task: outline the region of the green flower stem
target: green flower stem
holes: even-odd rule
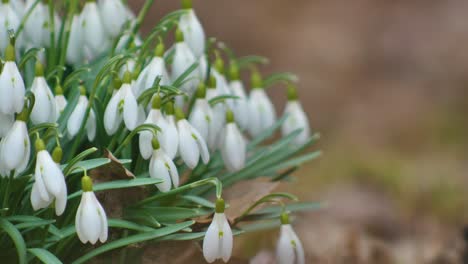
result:
[[[216,190],[216,198],[220,198],[222,194],[222,185],[221,181],[217,178],[216,177],[213,177],[205,179],[185,185],[182,186],[163,193],[161,192],[157,194],[147,198],[135,204],[135,207],[141,206],[152,202],[167,196],[173,195],[186,191],[202,186],[210,184],[215,186]]]
[[[126,48],[128,48],[130,43],[132,43],[135,37],[135,36],[140,28],[144,19],[149,11],[149,10],[154,2],[154,0],[146,0],[144,5],[140,11],[137,18],[135,23],[131,31],[132,32],[126,44],[125,45]]]
[[[140,132],[147,130],[153,133],[154,136],[156,137],[158,131],[160,131],[160,128],[157,126],[153,124],[142,124],[136,128],[130,133],[129,133],[123,141],[115,151],[114,154],[116,156],[129,144],[130,144],[132,138]]]
[[[2,209],[8,208],[8,203],[10,195],[11,190],[11,183],[12,183],[15,171],[11,171],[10,175],[7,179],[7,181],[4,195]],[[4,210],[1,212],[3,216],[7,215],[8,211],[12,211],[10,207],[9,210]]]
[[[54,1],[49,0],[48,3],[49,17],[49,21],[48,25],[50,33],[50,46],[48,54],[49,56],[48,65],[56,65],[56,57],[57,49],[56,51],[55,32],[55,20],[54,16],[55,10],[54,5],[55,5]],[[47,67],[48,69],[52,69],[52,67]]]

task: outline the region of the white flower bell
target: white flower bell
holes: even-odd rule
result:
[[[14,171],[16,176],[17,175],[25,170],[29,161],[30,153],[30,141],[27,128],[26,123],[28,119],[29,111],[28,109],[24,109],[21,113],[17,115],[16,120],[4,138],[0,141],[0,166],[3,170],[7,172]]]
[[[196,99],[188,120],[193,127],[197,130],[207,143],[211,135],[209,134],[210,130],[210,125],[213,118],[213,113],[211,108],[206,97],[206,88],[202,81],[199,86],[196,92]]]
[[[233,236],[232,231],[224,213],[225,206],[224,199],[218,198],[216,202],[216,207],[214,216],[212,222],[208,228],[205,235],[203,242],[203,253],[205,260],[209,263],[211,263],[218,259],[222,259],[224,262],[228,262],[230,258],[232,253],[233,243]]]
[[[37,210],[48,207],[55,199],[55,211],[57,216],[61,215],[65,209],[67,201],[67,188],[63,174],[59,166],[56,162],[60,162],[59,152],[54,151],[55,156],[54,160],[47,151],[43,140],[37,138],[35,145],[37,154],[35,171],[34,176],[35,181],[32,187],[31,197],[30,198],[33,209]]]
[[[48,17],[47,18],[48,12],[48,8],[41,0],[32,10],[28,18],[25,23],[24,30],[25,35],[26,39],[30,46],[35,47],[41,47],[44,43],[43,44],[44,30],[44,25],[47,25]],[[26,3],[26,10],[30,10],[34,4],[35,4],[36,0],[28,0]]]
[[[127,10],[125,6],[121,0],[99,0],[98,4],[101,17],[104,27],[109,36],[114,38],[118,36],[127,20],[129,19],[127,15]]]
[[[69,40],[66,53],[66,61],[71,64],[78,65],[82,63],[84,59],[84,55],[83,44],[84,44],[83,31],[81,16],[76,13],[73,18],[70,31]]]
[[[14,114],[6,114],[0,113],[0,138],[5,137],[9,131],[13,124],[15,120],[14,118]]]
[[[56,104],[54,100],[54,96],[48,85],[44,76],[44,69],[41,63],[38,61],[35,67],[35,77],[31,87],[31,91],[35,97],[35,103],[30,117],[33,124],[37,125],[43,123],[51,123],[56,121]]]
[[[252,74],[252,89],[250,93],[249,102],[249,131],[252,136],[256,136],[273,125],[276,119],[276,114],[274,106],[263,88],[263,83],[260,75],[257,71]]]
[[[227,169],[230,171],[237,171],[245,167],[246,153],[246,142],[236,123],[234,121],[234,113],[229,109],[226,113],[226,125],[223,132],[224,132],[221,143],[221,151],[222,157]]]
[[[171,70],[172,77],[172,81],[174,81],[180,76],[193,64],[197,62],[197,60],[188,45],[184,41],[184,36],[181,30],[177,28],[176,35],[176,42],[174,46],[174,57],[172,65],[172,72]],[[198,74],[196,70],[194,70],[187,76],[185,80],[188,80],[181,86],[181,90],[191,95],[195,89],[198,83]]]
[[[213,106],[211,106],[213,115],[210,123],[209,138],[207,142],[210,149],[215,151],[219,146],[220,137],[222,136],[222,130],[225,124],[226,108],[225,102],[218,102]],[[217,80],[212,74],[210,77],[208,88],[206,92],[206,97],[208,101],[209,101],[221,95],[218,89],[216,89],[217,85]]]
[[[299,135],[293,140],[294,144],[299,145],[306,143],[306,142],[310,136],[310,131],[309,122],[305,112],[304,111],[301,104],[298,100],[296,88],[290,85],[288,88],[288,100],[283,114],[288,116],[282,126],[282,135],[285,136],[298,129],[302,129]]]
[[[91,57],[87,59],[92,60],[103,53],[110,45],[108,37],[104,29],[104,25],[99,13],[97,5],[95,1],[91,0],[92,1],[87,1],[85,5],[81,14],[82,25],[83,27],[83,37],[84,47],[87,51]]]
[[[187,11],[185,14],[181,15],[178,26],[183,33],[185,37],[185,41],[191,49],[196,58],[200,58],[204,54],[205,50],[205,34],[203,28],[192,7],[192,0],[183,0],[183,8]]]
[[[249,123],[249,119],[248,100],[243,83],[240,79],[240,75],[238,65],[234,63],[230,67],[230,81],[229,85],[232,95],[237,96],[239,99],[232,99],[231,102],[232,112],[233,110],[236,122],[242,130],[248,129]]]
[[[159,85],[169,85],[170,83],[169,79],[169,75],[166,68],[165,63],[163,56],[164,52],[164,45],[162,42],[157,45],[155,52],[155,56],[151,60],[149,64],[142,70],[137,79],[135,85],[134,90],[136,95],[139,96],[143,92],[148,89],[152,87],[155,80],[159,75],[161,79]]]
[[[0,75],[0,112],[4,114],[12,114],[22,112],[24,104],[25,88],[24,82],[22,77],[15,62],[15,51],[14,46],[10,43],[7,47],[5,53],[5,64],[3,65],[3,69]]]
[[[55,102],[56,108],[55,106],[56,112],[56,120],[58,120],[61,114],[65,109],[67,105],[68,102],[63,93],[63,89],[60,84],[57,84],[55,88],[55,95],[54,100],[55,98]]]
[[[200,155],[204,164],[208,164],[210,157],[207,146],[205,141],[198,131],[186,120],[184,114],[180,108],[176,108],[177,127],[179,138],[179,153],[182,159],[188,167],[192,169],[196,167],[199,161]]]
[[[126,71],[124,75],[123,82],[121,87],[113,87],[119,90],[114,93],[107,106],[104,113],[104,127],[108,135],[112,135],[116,132],[120,125],[123,119],[126,128],[131,131],[137,127],[138,123],[138,105],[137,100],[134,95],[132,90],[131,81],[131,75],[129,71]]]
[[[84,86],[80,86],[80,94],[77,105],[70,115],[70,116],[67,122],[67,128],[68,134],[72,137],[76,136],[80,130],[82,124],[85,116],[88,105],[88,99],[86,96],[86,90]],[[87,120],[85,125],[87,132],[88,139],[91,141],[94,140],[96,132],[96,123],[95,114],[93,109],[91,109]]]
[[[157,178],[163,180],[163,182],[156,184],[157,188],[162,192],[166,192],[170,190],[173,185],[176,189],[179,185],[179,175],[176,167],[174,163],[170,157],[166,155],[166,154],[162,148],[160,148],[159,141],[154,137],[151,144],[153,151],[149,166],[149,173],[152,178]]]
[[[165,117],[167,124],[164,130],[164,137],[162,137],[160,142],[162,147],[165,152],[171,159],[175,158],[178,152],[179,148],[179,134],[177,128],[176,119],[174,113],[174,106],[172,102],[167,102],[165,109]]]
[[[289,216],[285,212],[281,216],[281,221],[280,236],[277,245],[277,264],[305,264],[305,259],[304,250],[301,242],[294,231],[289,223]]]
[[[7,2],[8,3],[0,3],[0,54],[3,52],[8,45],[9,33],[7,31],[12,30],[16,32],[20,24],[20,18],[16,12],[13,8],[12,4]]]
[[[78,237],[83,244],[89,242],[94,245],[99,240],[102,244],[108,239],[108,223],[106,214],[102,206],[97,199],[93,191],[91,178],[85,174],[82,178],[82,189],[83,191],[81,199],[77,212],[75,220],[75,226]]]

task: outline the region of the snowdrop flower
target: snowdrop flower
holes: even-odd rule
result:
[[[31,120],[34,125],[50,122],[51,123],[56,121],[56,104],[54,100],[54,97],[44,77],[44,70],[42,64],[39,62],[37,62],[35,68],[35,77],[31,87],[31,91],[35,97],[35,103],[32,110],[31,115]]]
[[[135,129],[138,123],[138,105],[137,100],[134,95],[132,90],[131,81],[131,74],[127,71],[124,75],[123,82],[121,87],[114,87],[118,90],[114,93],[107,106],[104,113],[104,126],[106,131],[108,135],[112,135],[116,132],[120,125],[123,119],[125,125],[128,130],[132,130]]]
[[[252,136],[256,136],[274,124],[276,119],[276,115],[274,107],[268,96],[263,88],[263,83],[260,75],[257,71],[252,74],[252,88],[249,99],[249,131]]]
[[[6,135],[0,143],[0,166],[3,170],[7,172],[14,171],[16,176],[17,175],[25,170],[29,161],[30,153],[30,141],[26,124],[29,116],[29,110],[25,108],[21,113],[17,115],[16,120]]]
[[[224,132],[221,144],[221,151],[222,157],[227,169],[230,171],[237,171],[245,167],[246,151],[246,143],[242,134],[234,121],[234,114],[230,109],[226,113],[226,121],[227,123],[224,129]]]
[[[26,10],[24,1],[22,0],[14,0],[10,1],[10,4],[16,13],[18,17],[22,17],[27,10]]]
[[[287,119],[285,121],[282,126],[282,135],[285,136],[298,129],[302,129],[299,135],[293,140],[294,144],[300,145],[305,143],[310,136],[310,131],[309,122],[305,112],[304,111],[301,104],[298,100],[296,88],[290,85],[288,88],[288,101],[284,111],[284,115],[287,115]]]
[[[212,222],[208,228],[205,235],[203,242],[203,253],[205,260],[209,263],[211,263],[218,259],[222,259],[224,262],[228,262],[230,258],[232,253],[233,243],[233,235],[229,224],[224,213],[225,206],[225,202],[222,198],[218,198],[216,202],[216,207],[214,216]]]
[[[81,199],[77,212],[75,220],[75,226],[78,237],[83,244],[89,242],[94,245],[99,240],[102,244],[108,239],[108,225],[106,213],[94,194],[92,187],[92,179],[85,174],[82,178],[82,189],[83,191]]]
[[[177,134],[177,131],[175,129],[171,131],[168,126],[169,126],[168,122],[161,112],[161,99],[159,95],[153,97],[152,103],[152,107],[145,122],[147,124],[153,124],[159,127],[160,129],[157,134],[157,140],[161,143],[161,147],[166,153],[166,149],[171,149],[171,145],[177,145],[178,142],[176,137],[171,136],[171,133]],[[145,159],[149,159],[153,153],[153,149],[151,143],[153,138],[153,134],[149,131],[141,131],[139,137],[139,147],[141,155]]]
[[[231,93],[226,79],[224,75],[225,70],[224,63],[222,59],[218,53],[216,53],[216,59],[214,64],[214,68],[211,69],[211,73],[216,79],[216,88],[218,92],[219,95],[230,95]]]
[[[210,137],[209,133],[210,131],[210,124],[213,117],[213,113],[211,108],[206,97],[206,89],[205,85],[201,82],[196,92],[196,97],[194,105],[189,117],[189,121],[192,126],[198,131],[205,141],[208,141]]]
[[[121,0],[101,0],[98,4],[101,17],[104,27],[109,36],[113,37],[117,37],[121,31],[124,25],[128,19],[127,14],[127,10],[125,6]]]
[[[54,21],[53,22],[53,26],[54,28],[52,30],[52,24],[50,20],[49,11],[48,6],[45,10],[45,21],[43,26],[42,35],[42,40],[41,45],[47,47],[49,47],[51,43],[51,30],[55,31],[54,32],[55,42],[56,44],[58,41],[59,36],[60,32],[61,22],[60,18],[57,13],[54,13],[53,17]]]
[[[165,115],[167,123],[164,129],[164,137],[161,138],[161,145],[166,154],[172,159],[176,157],[179,147],[179,134],[177,128],[176,119],[174,113],[174,106],[172,102],[167,102],[165,109]]]
[[[120,52],[121,51],[125,48],[131,36],[131,33],[129,32],[125,32],[120,38],[118,42],[116,47],[116,51]],[[143,42],[140,36],[134,36],[132,44],[136,46],[141,46]]]
[[[34,176],[35,181],[33,185],[30,198],[33,209],[37,211],[37,210],[48,207],[53,201],[55,198],[55,211],[57,216],[61,215],[65,209],[67,201],[67,188],[63,174],[57,162],[62,158],[55,155],[54,160],[47,151],[44,142],[39,137],[35,143],[37,155],[36,160],[36,164]],[[59,152],[54,151],[54,154]]]
[[[232,95],[236,96],[239,98],[231,100],[232,104],[231,105],[235,118],[236,122],[242,130],[248,129],[249,123],[248,99],[247,97],[244,86],[240,78],[239,70],[237,64],[233,63],[230,68],[230,80],[231,80],[229,84]]]
[[[183,0],[183,8],[187,11],[185,14],[181,15],[178,26],[183,33],[185,37],[185,41],[191,49],[196,58],[200,57],[204,54],[205,50],[205,34],[203,28],[196,15],[192,7],[192,0]]]
[[[6,136],[13,124],[15,120],[13,114],[6,114],[0,113],[0,138]]]
[[[204,164],[208,164],[210,157],[207,146],[205,141],[198,131],[186,120],[184,114],[180,108],[176,108],[175,112],[177,120],[177,128],[179,139],[179,153],[182,159],[188,167],[192,169],[196,167],[199,161],[200,155]]]
[[[60,84],[57,84],[55,88],[55,95],[54,100],[55,98],[55,102],[56,108],[55,106],[56,112],[56,120],[58,120],[62,112],[63,112],[67,105],[67,100],[64,96],[62,86],[61,88]]]
[[[80,86],[80,96],[77,104],[75,108],[72,112],[67,122],[67,128],[68,134],[72,137],[76,136],[80,130],[82,124],[85,116],[88,105],[88,99],[86,96],[86,90],[84,86]],[[96,132],[96,122],[94,110],[91,109],[87,120],[85,125],[86,127],[88,139],[91,141],[94,140]]]
[[[69,40],[66,53],[66,59],[68,63],[78,65],[82,63],[84,58],[83,43],[84,45],[82,21],[80,15],[76,14],[73,17],[70,31]]]
[[[124,63],[119,70],[119,76],[124,77],[125,72],[131,72],[129,73],[135,72],[136,68],[136,61],[133,59],[129,59]]]
[[[9,35],[8,31],[10,30],[14,30],[16,32],[20,24],[20,18],[15,11],[12,6],[13,5],[8,2],[6,3],[0,3],[0,26],[1,24],[0,31],[0,53],[4,51],[8,44]]]
[[[221,133],[225,123],[226,109],[224,102],[217,102],[212,108],[212,114],[213,112],[212,118],[210,124],[209,137],[207,142],[209,147],[212,151],[218,148]],[[212,74],[210,77],[209,84],[208,88],[206,92],[206,97],[208,101],[217,97],[221,95],[216,87],[217,87],[217,82],[215,77]]]
[[[93,0],[91,0],[86,2],[86,3],[81,14],[82,24],[83,30],[84,48],[90,53],[88,54],[92,57],[88,58],[91,60],[95,58],[105,51],[109,46],[108,37],[104,29],[103,22],[99,14],[99,11],[96,2]]]
[[[162,192],[166,192],[170,190],[172,185],[176,188],[179,186],[179,177],[177,169],[172,159],[168,157],[162,148],[160,148],[159,141],[154,137],[151,144],[153,151],[149,166],[149,173],[152,178],[157,178],[163,180],[163,182],[156,185],[158,189]]]
[[[283,213],[281,216],[281,221],[280,236],[277,245],[277,260],[278,264],[304,264],[305,260],[304,251],[301,242],[292,228],[289,222],[289,217],[287,213]]]
[[[176,35],[176,42],[174,48],[174,57],[172,65],[172,81],[174,81],[181,75],[193,64],[197,62],[197,61],[194,55],[187,44],[184,41],[184,36],[181,30],[177,28]],[[190,81],[186,81],[181,87],[181,90],[190,94],[191,95],[196,87],[198,83],[197,79],[197,71],[193,71],[187,76],[186,80],[191,79]]]
[[[24,82],[22,77],[15,62],[15,51],[14,46],[10,43],[7,47],[5,51],[5,64],[3,65],[3,69],[0,75],[0,112],[4,114],[12,114],[22,112],[24,104],[25,88]]]
[[[26,20],[24,28],[24,32],[27,40],[32,47],[41,47],[43,44],[43,38],[45,35],[44,31],[45,31],[44,25],[47,25],[48,17],[48,8],[41,0],[34,8],[30,14],[28,19]],[[26,3],[26,11],[32,8],[36,1],[34,0],[28,0]]]
[[[159,85],[170,85],[169,79],[169,75],[166,68],[164,58],[163,59],[164,51],[164,45],[161,41],[157,46],[155,52],[155,56],[151,60],[149,64],[142,70],[137,79],[134,88],[135,94],[139,96],[143,92],[148,89],[152,87],[155,80],[159,75],[161,78]]]

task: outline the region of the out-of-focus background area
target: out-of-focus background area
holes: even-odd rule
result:
[[[283,190],[292,190],[304,200],[325,201],[328,207],[319,211],[297,215],[294,225],[306,248],[308,263],[463,263],[463,258],[468,258],[462,234],[464,224],[468,224],[468,22],[466,14],[468,1],[386,1],[364,0],[350,1],[328,0],[202,0],[194,1],[194,6],[207,34],[225,42],[240,55],[259,54],[270,58],[272,62],[261,70],[266,73],[278,71],[292,71],[300,77],[299,92],[313,129],[321,133],[320,147],[324,154],[320,159],[312,162],[296,173],[297,180],[282,187]],[[237,239],[235,254],[240,259],[254,258],[253,263],[270,263],[278,233],[264,232]],[[144,25],[147,31],[165,14],[179,7],[179,1],[163,0],[156,2]],[[276,111],[282,112],[285,100],[284,87],[278,86],[268,91],[280,107]],[[144,0],[130,0],[136,10],[143,4]]]

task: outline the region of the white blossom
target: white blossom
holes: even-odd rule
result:
[[[178,152],[179,148],[179,135],[178,131],[172,103],[168,103],[166,110],[166,116],[167,125],[164,129],[164,134],[165,136],[161,139],[160,143],[165,152],[171,159],[175,158]]]
[[[96,2],[92,1],[87,1],[85,5],[81,14],[82,25],[83,27],[83,37],[84,47],[86,51],[90,57],[87,59],[92,60],[104,52],[110,45],[108,37],[104,29],[104,25],[99,13],[99,11]]]
[[[81,94],[79,97],[78,102],[75,108],[72,112],[67,122],[67,128],[68,134],[72,137],[76,136],[80,130],[82,124],[85,116],[88,105],[88,99],[85,94],[85,87],[80,87]],[[85,127],[87,131],[88,138],[90,141],[93,140],[96,132],[96,125],[95,114],[93,109],[91,109],[88,118],[86,122]]]
[[[247,96],[245,92],[244,86],[240,80],[231,81],[229,85],[231,90],[232,95],[237,96],[239,99],[231,99],[232,105],[231,103],[232,110],[234,113],[236,122],[240,128],[244,130],[248,129],[249,125],[249,107],[248,100]]]
[[[203,163],[207,164],[210,158],[207,146],[205,141],[198,131],[183,117],[182,109],[176,108],[177,124],[177,129],[179,137],[179,153],[182,159],[188,167],[192,169],[196,167],[199,161],[200,156],[201,156]]]
[[[118,36],[127,20],[129,19],[127,15],[127,10],[125,6],[121,0],[100,0],[98,3],[99,7],[100,15],[105,29],[109,36],[114,37]]]
[[[256,136],[273,125],[276,119],[276,113],[273,105],[269,98],[265,92],[263,88],[256,88],[251,91],[249,99],[249,131],[252,136]]]
[[[51,123],[56,121],[56,104],[54,100],[54,96],[47,83],[44,77],[44,73],[43,66],[38,62],[36,65],[36,76],[33,80],[31,91],[35,97],[35,103],[32,110],[31,115],[31,121],[35,124],[47,123],[47,122]]]
[[[211,263],[218,259],[222,259],[224,262],[228,262],[230,258],[232,253],[233,243],[233,236],[232,231],[224,213],[224,200],[218,199],[216,203],[216,212],[211,223],[206,232],[203,242],[203,253],[205,260],[209,263]]]
[[[83,63],[84,56],[83,43],[84,45],[83,30],[81,16],[77,14],[75,14],[72,21],[67,49],[66,55],[66,59],[68,63],[78,65]]]
[[[9,114],[18,113],[22,111],[24,105],[25,87],[23,79],[14,60],[14,50],[13,46],[9,45],[7,49],[6,56],[6,61],[4,65],[3,64],[3,69],[0,75],[0,112],[4,114]]]
[[[0,141],[0,159],[1,167],[4,171],[8,173],[14,170],[16,175],[17,175],[25,170],[29,161],[30,151],[30,141],[24,115],[20,114],[19,118],[15,121],[13,125],[4,138]]]
[[[177,30],[176,35],[176,42],[174,46],[174,55],[171,74],[172,74],[172,81],[174,81],[179,77],[193,64],[197,62],[197,60],[193,53],[187,44],[182,40],[184,39],[183,34],[180,30]],[[198,83],[197,77],[199,77],[196,70],[194,70],[185,78],[186,82],[181,86],[181,90],[191,95],[195,89]]]
[[[280,235],[279,239],[277,243],[277,252],[276,252],[278,264],[305,264],[304,250],[301,242],[292,228],[290,224],[283,223],[280,228]]]
[[[287,102],[284,112],[284,115],[288,115],[285,121],[282,125],[282,135],[285,136],[289,134],[298,129],[303,129],[298,136],[294,138],[293,142],[298,145],[304,144],[310,136],[310,131],[309,122],[307,117],[299,101],[295,100],[291,100]]]
[[[206,90],[202,82],[197,91],[196,95],[196,99],[188,120],[193,127],[197,130],[207,143],[211,135],[209,134],[210,130],[210,125],[213,118],[213,112],[209,104],[207,99],[205,98],[206,94]]]
[[[6,136],[13,124],[15,120],[13,114],[6,114],[0,113],[0,138]]]
[[[56,120],[58,120],[62,112],[63,112],[67,105],[67,100],[63,94],[56,93],[55,98],[54,96],[56,107]]]
[[[148,89],[152,87],[155,80],[159,75],[161,78],[159,85],[170,85],[169,79],[169,75],[166,68],[164,58],[162,57],[163,51],[158,50],[159,49],[164,49],[163,46],[160,48],[162,44],[159,44],[157,49],[157,53],[151,60],[149,64],[142,70],[137,79],[134,88],[135,95],[139,96],[143,92]]]
[[[245,167],[246,151],[246,142],[236,123],[234,121],[234,115],[229,109],[226,114],[227,116],[227,123],[225,127],[223,132],[223,136],[221,142],[221,151],[222,157],[227,169],[230,171],[237,171]]]
[[[170,190],[173,185],[176,189],[179,185],[179,177],[177,169],[174,163],[170,157],[166,155],[166,154],[162,148],[159,148],[159,144],[152,144],[153,149],[154,147],[153,151],[149,166],[149,173],[152,178],[157,178],[163,181],[160,183],[156,184],[157,188],[162,192],[166,192]]]
[[[205,34],[203,28],[194,11],[191,7],[187,6],[186,9],[187,12],[181,15],[178,26],[183,33],[185,38],[185,41],[191,49],[196,58],[200,58],[204,54],[205,50]]]

